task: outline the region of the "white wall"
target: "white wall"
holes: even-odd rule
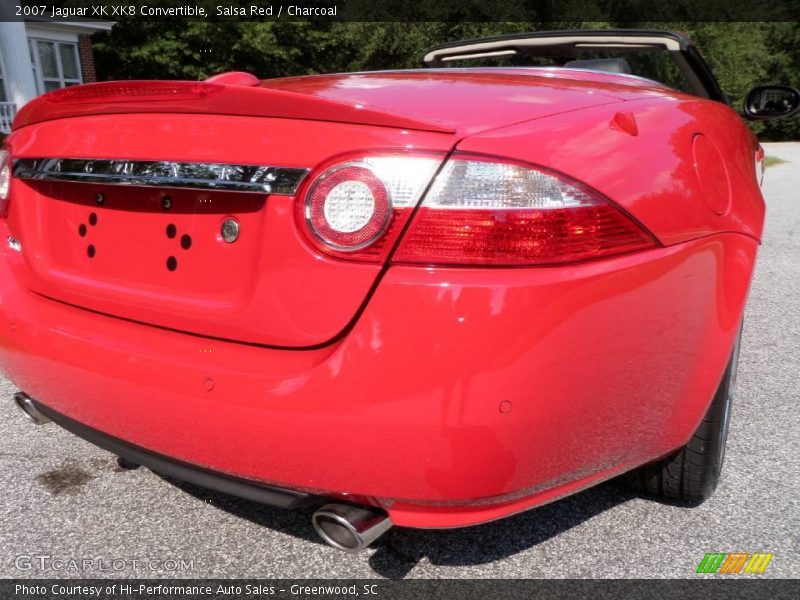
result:
[[[6,81],[6,89],[10,100],[16,104],[18,109],[37,95],[26,34],[25,23],[18,21],[0,21],[0,56],[2,56],[4,77]]]

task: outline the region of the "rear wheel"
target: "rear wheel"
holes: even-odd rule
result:
[[[635,488],[653,494],[672,499],[698,502],[707,499],[714,491],[720,478],[728,433],[738,363],[741,333],[741,327],[727,366],[713,400],[704,418],[688,443],[672,455],[660,461],[642,467],[625,475],[623,481]]]

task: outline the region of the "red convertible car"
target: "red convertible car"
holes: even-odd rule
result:
[[[203,81],[119,81],[71,87],[42,95],[20,110],[2,153],[0,224],[5,241],[0,262],[0,368],[21,390],[14,400],[35,423],[53,422],[137,465],[224,492],[283,507],[319,505],[312,519],[324,541],[351,552],[362,549],[392,526],[438,528],[478,524],[523,511],[625,473],[644,490],[674,499],[703,500],[720,479],[743,314],[765,214],[759,183],[763,152],[688,38],[667,31],[554,31],[461,42],[431,49],[422,69],[259,80],[247,73],[225,73]],[[800,94],[792,88],[765,85],[749,93],[744,113],[755,119],[789,115],[800,106]]]

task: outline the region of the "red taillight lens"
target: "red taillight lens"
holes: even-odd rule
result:
[[[481,157],[463,155],[451,158],[442,170],[408,229],[393,259],[395,263],[442,265],[472,265],[507,266],[560,264],[616,255],[654,247],[657,243],[651,235],[607,199],[582,185],[557,174],[528,166],[501,162]]]
[[[8,208],[11,177],[11,159],[6,151],[0,150],[0,218],[5,218],[8,213]]]
[[[49,93],[42,97],[51,102],[70,104],[108,102],[124,102],[184,100],[207,97],[223,90],[223,86],[217,84],[202,82],[188,82],[176,81],[170,82],[148,81],[129,81],[127,82],[106,82],[63,88]]]
[[[407,221],[422,192],[441,161],[441,157],[425,156],[389,155],[362,157],[333,165],[317,175],[309,185],[305,194],[302,217],[311,242],[325,253],[352,260],[379,262],[385,258]]]

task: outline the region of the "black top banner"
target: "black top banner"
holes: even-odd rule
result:
[[[298,0],[292,1],[186,0],[4,0],[0,5],[0,20],[44,20],[49,21],[120,20],[263,21],[309,21],[314,20],[388,22],[524,22],[538,23],[645,22],[656,24],[660,22],[800,21],[800,3],[795,0],[765,0],[757,2],[750,0],[675,0],[658,3],[647,0],[463,0]]]

